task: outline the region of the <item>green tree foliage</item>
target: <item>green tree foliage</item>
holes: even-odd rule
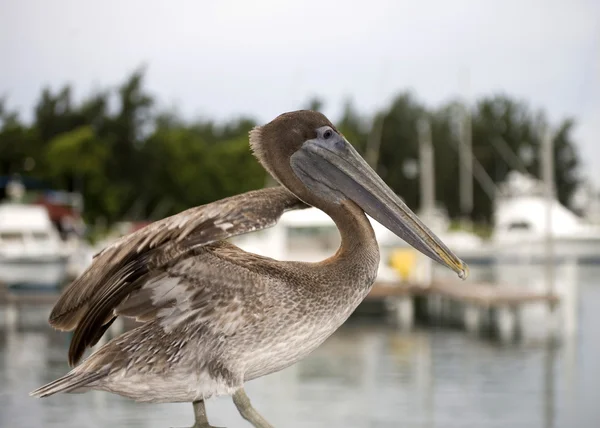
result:
[[[24,168],[24,163],[28,156],[35,156],[36,144],[35,137],[30,129],[20,122],[17,114],[6,110],[2,102],[0,102],[0,174],[4,175],[22,172]]]
[[[366,150],[369,133],[371,129],[371,123],[363,118],[355,108],[351,100],[347,100],[344,106],[342,117],[335,123],[338,129],[359,151],[364,153]]]
[[[554,172],[557,179],[555,184],[558,198],[560,202],[568,206],[571,197],[574,193],[581,181],[579,169],[580,162],[572,134],[575,123],[571,118],[562,122],[554,137],[554,153],[555,165]]]
[[[0,175],[21,174],[44,180],[49,188],[76,190],[83,192],[87,221],[102,217],[111,222],[121,219],[155,219],[234,194],[262,187],[269,183],[267,175],[249,151],[248,133],[256,124],[251,118],[241,117],[221,124],[206,118],[192,122],[184,121],[177,112],[157,109],[154,98],[144,87],[144,69],[138,69],[114,90],[93,93],[77,103],[73,98],[71,86],[65,86],[56,91],[44,88],[34,109],[33,123],[25,124],[0,98]],[[419,152],[418,121],[426,118],[430,122],[435,154],[436,196],[452,217],[460,217],[458,185],[459,168],[457,124],[463,108],[460,103],[452,102],[436,109],[425,107],[412,93],[400,93],[388,106],[368,117],[358,112],[350,100],[346,102],[336,126],[357,149],[371,159],[384,180],[414,208],[420,205],[418,160]],[[504,95],[481,98],[471,109],[473,154],[494,182],[500,183],[515,166],[498,152],[498,141],[518,157],[518,167],[538,176],[541,127],[545,122],[543,113],[531,110],[525,103]],[[556,188],[560,201],[567,204],[579,182],[579,160],[573,136],[573,120],[564,120],[554,128]],[[475,180],[473,219],[484,224],[491,219],[492,201]],[[321,111],[324,100],[314,97],[304,107]]]
[[[106,190],[111,186],[109,178],[105,173],[106,166],[109,155],[109,146],[99,139],[91,125],[83,125],[71,131],[64,132],[51,139],[46,146],[45,158],[48,169],[48,176],[57,188],[66,188],[81,187],[86,197],[88,212],[96,212],[113,217],[119,212],[119,199]]]
[[[426,113],[425,108],[417,102],[411,94],[405,93],[398,96],[392,103],[386,114],[382,116],[381,141],[377,166],[377,170],[381,176],[405,201],[409,206],[416,207],[419,203],[419,183],[416,168],[418,161],[419,146],[417,130],[417,123]]]

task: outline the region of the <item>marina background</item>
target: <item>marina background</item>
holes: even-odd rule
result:
[[[93,255],[117,238],[184,209],[276,183],[259,167],[248,146],[248,131],[282,112],[305,107],[324,112],[380,175],[448,246],[470,265],[471,277],[459,282],[372,220],[382,255],[376,287],[350,320],[313,354],[295,366],[247,385],[254,402],[276,426],[425,427],[596,427],[600,422],[595,390],[600,376],[600,175],[598,144],[600,108],[600,9],[592,2],[489,2],[484,6],[462,0],[450,8],[443,2],[370,2],[369,7],[331,2],[285,6],[266,1],[250,10],[244,3],[224,2],[212,6],[177,2],[167,8],[157,2],[97,5],[59,1],[52,5],[32,0],[0,7],[0,143],[0,426],[188,426],[192,417],[186,405],[148,406],[103,393],[31,399],[27,392],[65,372],[69,335],[52,331],[45,321],[59,290],[88,267]],[[233,239],[241,248],[280,259],[317,261],[333,254],[340,240],[332,220],[317,209],[286,213],[275,228]],[[215,425],[245,426],[227,399],[207,403]],[[117,321],[108,335],[118,334],[133,325]]]

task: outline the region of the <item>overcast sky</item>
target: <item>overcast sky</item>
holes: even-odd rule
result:
[[[576,135],[588,174],[600,185],[600,0],[501,0],[341,1],[310,0],[168,1],[0,0],[0,94],[8,96],[10,106],[19,110],[24,118],[30,119],[33,105],[43,85],[59,86],[71,81],[78,96],[120,82],[139,65],[147,64],[147,86],[163,106],[175,105],[187,117],[206,115],[219,119],[246,112],[261,121],[268,121],[280,113],[301,107],[311,95],[320,95],[327,101],[326,112],[335,120],[345,99],[350,96],[359,110],[367,114],[385,105],[398,90],[410,89],[428,105],[434,106],[453,97],[467,94],[471,97],[502,91],[527,100],[532,106],[545,108],[554,122],[571,115],[577,119]]]

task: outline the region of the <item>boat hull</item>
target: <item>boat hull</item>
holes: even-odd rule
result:
[[[516,241],[518,242],[505,242],[497,245],[495,253],[497,261],[501,263],[525,263],[529,264],[544,263],[549,259],[555,262],[575,261],[579,264],[600,264],[600,238],[593,238],[587,239],[567,237],[558,237],[553,239],[550,252],[548,251],[546,239],[538,238]]]
[[[55,256],[51,257],[34,257],[8,258],[0,257],[0,282],[12,287],[56,288],[65,281],[67,273],[67,266],[68,258],[65,256]]]

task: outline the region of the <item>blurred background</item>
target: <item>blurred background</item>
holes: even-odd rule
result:
[[[246,388],[255,405],[277,427],[600,427],[597,387],[600,375],[600,3],[594,0],[384,1],[219,1],[0,1],[0,427],[159,427],[192,425],[191,405],[146,405],[101,392],[30,399],[27,392],[65,373],[69,334],[52,331],[45,321],[60,289],[88,266],[93,255],[118,237],[187,208],[274,184],[249,151],[248,131],[286,111],[308,108],[324,112],[385,180],[472,269],[465,283],[411,251],[406,244],[374,222],[383,257],[374,290],[349,321],[315,352],[291,368],[250,383]],[[331,221],[315,208],[285,215],[277,227],[234,240],[243,248],[282,259],[317,260],[333,254],[340,239]],[[228,398],[208,402],[210,423],[231,427],[246,426]],[[131,327],[127,322],[113,325],[109,337]]]

